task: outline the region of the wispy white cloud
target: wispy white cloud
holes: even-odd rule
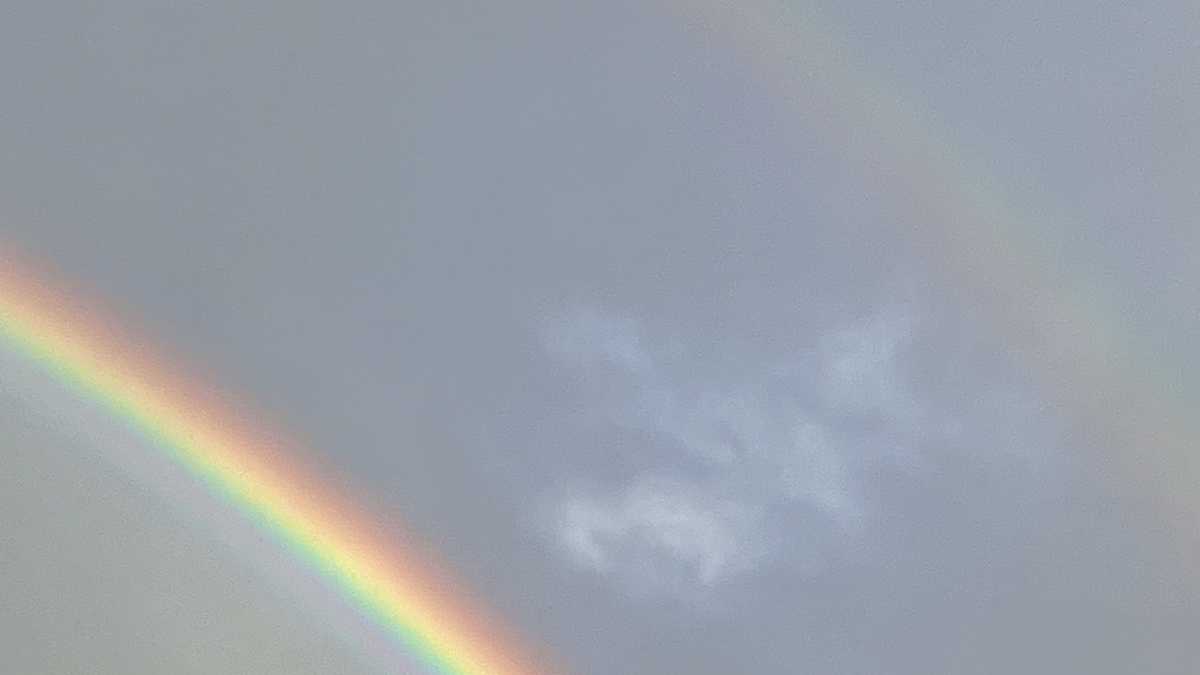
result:
[[[679,357],[686,351],[659,349],[632,320],[585,308],[550,323],[542,334],[548,351],[570,367],[603,379],[608,421],[655,434],[665,446],[677,448],[680,461],[699,462],[707,470],[692,482],[640,478],[605,495],[573,493],[560,500],[556,533],[575,563],[599,573],[641,578],[682,577],[667,570],[683,567],[692,571],[683,576],[704,587],[753,568],[768,548],[764,514],[774,505],[800,503],[849,533],[863,515],[847,463],[848,449],[818,407],[801,405],[799,395],[763,393],[768,371],[736,383],[721,382]],[[890,376],[893,344],[872,347],[879,358],[858,365],[854,378],[876,381]],[[847,340],[835,340],[828,359],[855,357],[855,353],[842,347]],[[847,375],[840,396],[849,397],[855,381]],[[807,379],[811,386],[828,386],[817,371]],[[855,347],[871,350],[866,332]],[[619,395],[612,399],[614,377]],[[871,373],[868,365],[888,373]]]
[[[708,586],[749,567],[762,552],[747,535],[755,526],[754,517],[744,506],[732,501],[715,498],[704,490],[675,480],[643,478],[612,495],[576,494],[565,499],[558,508],[558,534],[569,555],[578,564],[600,573],[615,575],[631,583],[677,586],[690,583]]]
[[[655,461],[628,483],[568,493],[556,501],[554,534],[572,561],[583,568],[637,585],[679,589],[689,585],[704,588],[746,572],[772,557],[772,541],[807,541],[813,551],[791,551],[789,555],[831,550],[861,534],[871,518],[863,493],[864,470],[885,458],[918,455],[917,448],[957,442],[967,425],[985,435],[996,426],[978,425],[971,415],[918,397],[907,373],[909,351],[917,338],[915,313],[900,307],[817,333],[786,358],[785,366],[747,368],[733,382],[679,348],[663,349],[635,321],[591,309],[579,310],[546,325],[543,335],[548,352],[597,387],[593,408],[603,422],[650,435],[655,445]],[[809,513],[821,523],[810,537],[795,537],[796,520],[783,523],[771,513]]]
[[[821,397],[832,412],[839,413],[883,415],[896,423],[913,423],[919,413],[914,397],[908,389],[899,370],[899,356],[913,339],[914,326],[911,314],[892,312],[877,314],[855,324],[830,331],[820,339]]]
[[[581,308],[566,317],[545,326],[543,341],[549,351],[558,357],[583,366],[603,366],[640,375],[648,375],[653,367],[652,359],[644,346],[636,324],[632,319],[614,317],[589,308]]]

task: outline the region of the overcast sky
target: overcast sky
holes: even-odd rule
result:
[[[139,3],[12,3],[0,12],[0,246],[51,267],[205,377],[307,443],[302,449],[385,522],[401,520],[431,543],[504,621],[577,674],[1193,673],[1200,658],[1200,534],[1194,461],[1200,242],[1200,12],[1194,2],[817,2],[603,2]],[[362,631],[353,615],[247,527],[156,478],[152,447],[3,347],[0,360],[0,650],[13,673],[364,673],[421,670]]]

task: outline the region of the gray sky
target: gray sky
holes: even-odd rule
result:
[[[432,543],[505,622],[577,673],[1192,673],[1199,656],[1193,634],[1200,620],[1194,459],[1197,356],[1200,70],[1195,3],[812,3],[463,3],[24,3],[0,11],[2,241],[96,294],[150,338],[290,432],[383,520],[402,520]],[[9,352],[0,351],[0,649],[19,672],[389,672],[415,667],[252,529],[169,480],[143,441]]]

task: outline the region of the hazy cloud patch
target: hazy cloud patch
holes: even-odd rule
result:
[[[703,490],[676,480],[642,478],[613,494],[575,494],[564,499],[558,509],[558,535],[567,552],[576,563],[599,573],[615,575],[636,586],[679,586],[688,584],[711,585],[733,574],[749,569],[762,552],[750,534],[755,527],[755,517],[744,505],[714,497]]]
[[[652,368],[652,360],[645,348],[637,326],[633,320],[606,315],[590,308],[578,310],[568,317],[545,327],[543,334],[544,343],[550,352],[558,357],[586,367],[606,367],[636,374],[647,374]]]
[[[982,420],[967,411],[972,405],[949,405],[918,395],[908,371],[909,352],[918,342],[917,315],[908,308],[891,309],[800,337],[793,351],[774,361],[743,359],[745,367],[734,377],[677,345],[661,345],[635,320],[586,307],[556,318],[545,325],[542,335],[547,352],[577,378],[589,417],[574,420],[573,434],[590,433],[601,439],[617,430],[636,431],[645,442],[643,465],[632,469],[627,481],[563,495],[553,505],[554,536],[573,564],[636,588],[683,592],[688,588],[709,588],[736,575],[748,573],[773,557],[775,543],[789,541],[787,556],[813,560],[859,537],[872,520],[864,492],[870,468],[884,461],[919,464],[926,449],[970,442],[997,448],[1018,443],[1014,434],[997,439],[1012,411],[994,411]],[[1013,398],[1007,386],[975,393],[978,400]]]
[[[810,392],[788,392],[790,384],[767,370],[750,372],[736,382],[724,381],[687,360],[685,349],[660,347],[633,320],[590,309],[580,309],[546,325],[542,335],[548,353],[575,372],[583,372],[585,383],[605,382],[593,395],[602,419],[616,426],[648,433],[671,451],[658,462],[699,464],[704,471],[685,480],[660,469],[651,480],[644,473],[603,493],[569,494],[557,503],[556,535],[573,562],[581,567],[643,587],[656,578],[665,587],[678,588],[689,583],[705,588],[736,574],[751,571],[766,555],[771,534],[766,513],[778,505],[799,504],[833,524],[833,529],[851,534],[863,516],[849,463],[861,449],[848,445],[833,419]],[[864,345],[873,332],[839,335],[829,359],[845,398],[880,401],[881,383],[892,376],[893,344]],[[809,387],[823,387],[819,368],[805,377]],[[859,384],[871,388],[868,394],[850,391]],[[852,367],[833,359],[861,359]],[[886,389],[887,397],[898,395],[898,386]],[[812,352],[823,358],[819,345]]]
[[[910,315],[891,312],[873,316],[853,325],[832,330],[820,339],[821,397],[833,412],[884,415],[897,423],[913,422],[920,412],[899,371],[898,356],[913,339],[913,320]]]

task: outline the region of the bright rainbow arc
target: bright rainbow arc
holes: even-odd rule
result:
[[[403,551],[391,537],[382,535],[365,514],[337,496],[287,454],[279,441],[248,426],[212,393],[177,375],[139,341],[131,341],[93,310],[83,310],[78,295],[56,290],[16,261],[0,255],[0,339],[19,350],[85,398],[101,403],[109,412],[134,427],[218,497],[247,516],[338,589],[351,602],[425,664],[443,675],[530,675],[540,671],[492,621],[424,557],[418,559],[409,545]]]

